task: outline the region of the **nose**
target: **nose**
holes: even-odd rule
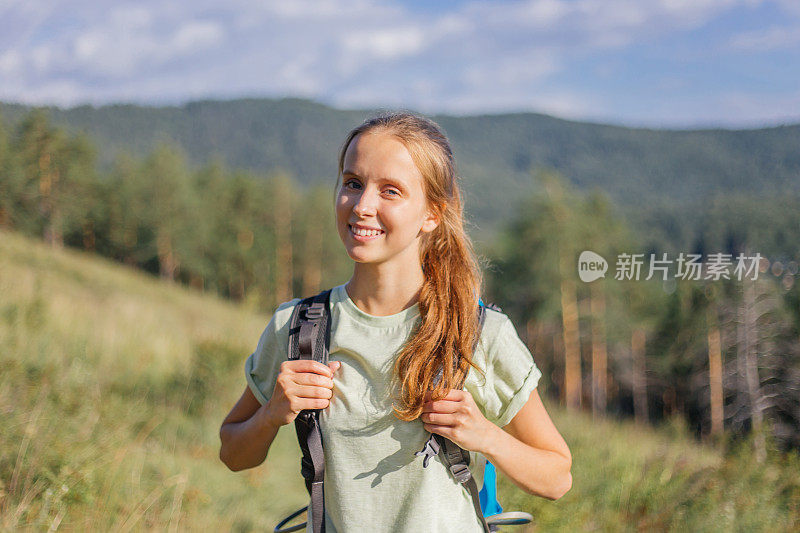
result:
[[[361,217],[370,216],[374,216],[376,212],[377,196],[375,193],[371,192],[369,188],[365,188],[359,196],[353,209],[354,213]]]

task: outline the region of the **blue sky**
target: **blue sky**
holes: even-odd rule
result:
[[[405,107],[428,113],[472,114],[517,111],[535,111],[573,119],[662,127],[730,126],[743,127],[800,122],[800,0],[577,0],[398,2],[364,0],[282,1],[229,0],[225,2],[202,0],[116,1],[0,0],[0,100],[66,106],[120,102],[171,104],[204,98],[300,96],[340,107]]]

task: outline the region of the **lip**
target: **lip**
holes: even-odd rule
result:
[[[386,233],[382,229],[380,234],[372,236],[361,236],[356,234],[352,231],[353,225],[348,223],[348,230],[352,238],[353,238],[357,241],[362,242],[366,242],[371,241],[377,239],[381,237]],[[367,228],[359,227],[359,229],[379,229],[377,228]]]

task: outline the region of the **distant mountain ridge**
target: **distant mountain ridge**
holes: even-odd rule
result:
[[[576,122],[533,113],[462,116],[432,115],[445,129],[452,142],[466,191],[468,210],[481,225],[493,226],[519,198],[532,189],[531,168],[553,168],[582,190],[601,189],[620,205],[639,206],[650,201],[699,202],[716,192],[777,193],[800,191],[800,125],[744,130],[711,129],[701,130],[659,130]],[[52,122],[71,131],[85,131],[98,149],[102,165],[108,164],[122,150],[141,157],[162,141],[179,145],[196,166],[218,156],[230,167],[263,172],[283,169],[301,183],[335,182],[337,153],[348,130],[372,113],[368,110],[340,110],[299,98],[190,102],[182,106],[148,107],[133,105],[84,106],[67,109],[48,108]],[[6,124],[14,124],[31,109],[27,106],[0,103],[0,116]]]

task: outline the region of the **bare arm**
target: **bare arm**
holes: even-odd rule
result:
[[[526,403],[509,424],[500,430],[493,432],[492,438],[487,440],[486,449],[482,452],[488,459],[518,486],[527,492],[553,500],[557,499],[564,495],[572,486],[571,466],[572,460],[569,448],[549,417],[538,393],[538,389],[534,389]]]
[[[220,437],[221,441],[220,456],[221,461],[233,471],[238,471],[260,465],[265,459],[271,444],[277,434],[279,426],[271,423],[266,413],[268,404],[261,405],[247,385],[242,395],[223,422],[220,429]]]
[[[333,371],[339,368],[340,363],[332,362],[329,367],[318,362],[307,360],[283,362],[272,396],[266,404],[261,405],[248,386],[223,422],[220,429],[220,460],[232,470],[238,471],[260,465],[266,458],[269,449],[280,427],[293,421],[302,409],[323,409],[327,407],[332,396],[333,380]]]

